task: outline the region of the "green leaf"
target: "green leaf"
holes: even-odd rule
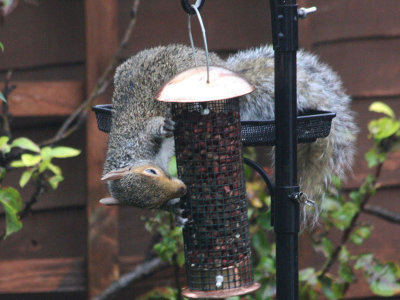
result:
[[[361,203],[362,197],[361,193],[358,191],[351,191],[349,195],[350,199],[352,199],[353,200],[355,204],[359,205]]]
[[[391,136],[397,132],[400,128],[400,122],[394,119],[388,118],[389,117],[384,117],[377,120],[373,120],[369,122],[368,127],[369,131],[375,139],[379,139],[378,140],[390,137]]]
[[[299,273],[299,280],[305,282],[306,282],[311,285],[316,285],[317,283],[317,279],[314,268],[308,268],[301,270]]]
[[[5,49],[4,46],[4,45],[1,41],[0,43],[0,48],[3,53]]]
[[[51,152],[52,157],[59,158],[66,158],[78,156],[81,152],[80,150],[74,148],[62,146],[60,146],[52,149],[52,154]]]
[[[52,171],[55,175],[61,175],[62,173],[62,171],[60,167],[55,165],[51,163],[48,164],[48,169]]]
[[[369,274],[369,281],[371,290],[376,294],[382,296],[392,296],[400,292],[400,286],[398,272],[399,268],[400,267],[393,263],[380,264],[382,263],[377,262],[373,269],[373,273]]]
[[[355,244],[359,246],[360,245],[364,242],[364,240],[370,237],[371,233],[371,227],[370,225],[366,225],[358,228],[350,235],[350,240]]]
[[[27,184],[31,177],[33,173],[33,170],[26,170],[28,171],[24,171],[19,181],[19,184],[21,187],[22,188]]]
[[[16,139],[12,142],[11,147],[17,147],[34,152],[39,153],[40,153],[40,149],[39,146],[29,139],[25,137],[21,137]]]
[[[383,163],[386,159],[386,153],[381,153],[377,152],[377,149],[373,148],[366,152],[365,155],[365,159],[367,162],[369,168],[371,168],[379,164],[379,163]]]
[[[12,161],[10,164],[11,167],[17,168],[21,167],[25,167],[25,163],[21,160],[16,160],[18,161]]]
[[[177,177],[177,169],[176,156],[173,156],[170,161],[169,164],[168,169],[168,173],[169,171],[170,176],[175,177]]]
[[[339,274],[340,278],[344,280],[345,282],[352,283],[355,279],[354,273],[353,272],[350,266],[345,263],[341,263],[339,266]]]
[[[19,218],[18,213],[22,208],[22,201],[20,195],[16,189],[10,188],[6,188],[0,191],[0,202],[4,208],[6,217],[6,230],[5,234],[4,239],[13,233],[18,231],[22,228],[22,224]]]
[[[341,248],[340,252],[339,253],[339,261],[342,263],[347,263],[350,259],[350,253],[348,249],[343,245]]]
[[[332,286],[333,284],[333,280],[330,278],[326,276],[323,276],[321,279],[322,286],[322,290],[324,294],[327,299],[336,299],[334,294]]]
[[[52,157],[52,149],[50,147],[46,146],[47,147],[43,147],[40,152],[42,157],[43,161],[50,161]]]
[[[39,155],[34,155],[25,153],[21,155],[21,159],[25,166],[28,167],[29,167],[33,166],[37,164],[41,161],[42,157]]]
[[[370,267],[373,264],[374,258],[373,254],[369,253],[365,254],[362,254],[357,260],[354,266],[355,269],[357,270],[362,269],[366,269]]]
[[[333,245],[331,241],[326,237],[322,237],[320,242],[315,244],[314,247],[316,251],[322,252],[325,257],[329,257],[332,254],[333,250]]]
[[[59,183],[64,180],[63,176],[59,175],[54,175],[56,176],[52,176],[48,181],[50,185],[54,190],[57,189]]]
[[[177,254],[177,261],[178,265],[182,267],[183,266],[185,262],[185,258],[184,253],[185,252],[181,251]]]
[[[0,181],[3,180],[7,172],[6,168],[2,167],[0,167]]]
[[[377,101],[373,103],[372,103],[369,108],[369,111],[377,112],[378,113],[382,113],[387,115],[390,117],[394,118],[395,116],[394,111],[386,104],[382,102],[378,101]]]
[[[11,148],[9,144],[8,145],[9,137],[5,136],[1,136],[3,137],[0,137],[0,151],[4,153],[5,154],[10,152]]]
[[[341,230],[343,230],[349,226],[352,219],[357,212],[359,207],[355,204],[351,202],[347,202],[336,211],[332,212],[331,216],[333,218],[332,222],[335,227]]]
[[[0,148],[1,148],[8,142],[10,138],[7,136],[1,136],[0,139]]]

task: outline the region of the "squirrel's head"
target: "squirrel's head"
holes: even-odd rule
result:
[[[160,208],[163,204],[172,199],[181,197],[186,194],[187,189],[184,183],[180,180],[170,176],[159,167],[151,164],[132,167],[128,167],[111,171],[104,175],[101,179],[109,181],[109,185],[112,196],[112,198],[101,199],[100,202],[106,205],[130,205],[142,208]]]

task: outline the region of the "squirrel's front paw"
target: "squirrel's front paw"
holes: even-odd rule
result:
[[[175,122],[172,120],[168,118],[165,118],[163,127],[162,128],[163,133],[165,137],[172,137],[174,133],[175,127]]]
[[[172,120],[168,118],[162,117],[154,117],[149,123],[149,125],[155,137],[158,138],[162,139],[172,137],[175,127],[175,122]]]
[[[175,224],[176,226],[180,227],[184,227],[185,225],[188,221],[188,219],[183,216],[184,214],[184,208],[183,210],[180,206],[180,200],[179,198],[175,198],[168,201],[163,205],[162,209],[164,209],[174,214]]]

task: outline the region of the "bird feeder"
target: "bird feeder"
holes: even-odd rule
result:
[[[179,74],[164,85],[156,95],[158,101],[171,102],[172,118],[176,123],[174,132],[176,157],[179,178],[187,185],[188,193],[181,199],[184,217],[188,219],[183,229],[185,260],[188,287],[183,291],[183,295],[190,298],[224,298],[248,293],[257,289],[260,284],[254,283],[251,252],[245,183],[243,169],[241,128],[238,97],[252,92],[254,88],[240,76],[226,69],[210,66],[208,83],[206,67],[197,67]]]

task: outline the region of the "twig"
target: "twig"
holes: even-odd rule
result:
[[[19,214],[20,219],[22,219],[27,216],[30,212],[32,207],[38,200],[38,198],[45,190],[46,185],[43,176],[43,174],[40,174],[37,182],[36,183],[36,187],[34,192],[31,196],[29,201],[26,203],[25,204],[23,209]]]
[[[16,87],[15,85],[11,85],[9,84],[11,79],[12,74],[12,70],[9,70],[6,75],[4,86],[2,93],[6,100],[7,101],[2,103],[2,130],[1,135],[5,135],[6,136],[11,137],[10,124],[9,118],[8,103],[8,97],[11,93]]]
[[[356,225],[361,212],[363,211],[366,205],[371,197],[371,193],[367,193],[362,200],[359,209],[352,219],[349,226],[345,230],[342,235],[339,245],[334,249],[331,255],[328,260],[322,268],[318,277],[321,278],[327,273],[337,260],[341,249],[343,245],[347,242],[349,238],[351,233]],[[380,163],[377,167],[375,173],[374,179],[372,183],[374,186],[381,173],[382,168],[384,163]]]
[[[179,266],[176,253],[174,253],[172,259],[174,271],[175,283],[177,291],[177,295],[176,300],[181,300],[183,299],[182,295],[181,286],[179,279]],[[172,213],[169,214],[170,220],[170,228],[172,229],[175,227],[174,218],[172,214]]]
[[[19,219],[21,220],[27,216],[30,212],[33,205],[38,201],[38,197],[45,191],[45,186],[46,188],[45,182],[43,178],[43,175],[41,174],[38,179],[36,183],[36,187],[35,190],[31,196],[29,201],[25,203],[24,207],[20,213],[19,214]],[[6,232],[3,232],[0,236],[0,240],[4,239],[5,233]]]
[[[148,276],[169,266],[167,262],[162,261],[160,257],[156,257],[149,260],[144,260],[141,264],[137,265],[133,271],[122,276],[117,280],[115,281],[99,295],[90,300],[107,300],[112,299],[123,289],[127,287],[135,281],[142,279]]]
[[[364,207],[363,212],[368,214],[373,215],[392,223],[399,224],[400,224],[400,213],[398,213],[390,211],[378,206],[370,206],[368,205]]]
[[[118,62],[118,58],[128,43],[136,23],[136,19],[137,11],[141,0],[134,0],[131,9],[131,18],[123,37],[117,49],[104,72],[98,80],[95,86],[89,95],[79,107],[66,119],[57,132],[54,137],[40,143],[42,146],[56,143],[63,139],[64,139],[77,130],[87,120],[90,109],[94,100],[106,91],[107,87],[111,84],[111,80],[109,76],[116,66]]]

